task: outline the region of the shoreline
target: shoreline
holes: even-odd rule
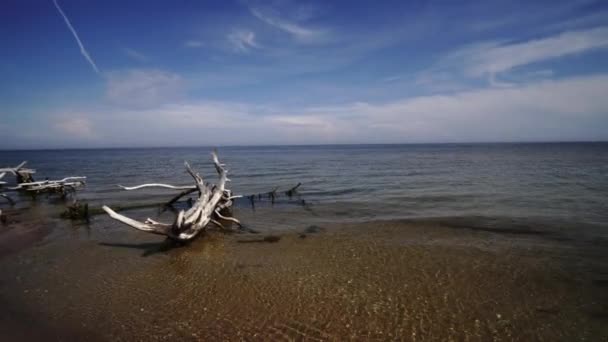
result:
[[[101,220],[96,225],[105,228],[89,237],[55,237],[18,253],[0,259],[0,267],[6,270],[0,283],[3,302],[44,323],[38,330],[46,330],[58,337],[81,336],[103,340],[237,339],[247,337],[255,339],[300,338],[335,340],[344,338],[434,340],[458,339],[485,340],[492,338],[515,340],[539,339],[543,340],[599,339],[607,337],[608,297],[604,294],[608,270],[601,246],[589,253],[564,242],[542,239],[537,236],[497,234],[491,232],[448,227],[433,221],[379,221],[318,227],[301,237],[302,232],[286,232],[273,241],[265,241],[264,236],[211,233],[185,247],[173,248],[156,237],[113,226],[112,222]],[[18,317],[0,319],[1,331],[19,329]]]

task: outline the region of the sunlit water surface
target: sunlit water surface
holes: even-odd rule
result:
[[[376,145],[225,147],[219,149],[220,157],[230,170],[231,188],[235,194],[255,194],[268,192],[278,186],[279,193],[301,182],[300,195],[312,210],[295,211],[291,220],[317,220],[335,222],[430,217],[454,217],[515,222],[523,228],[534,225],[543,229],[591,237],[608,235],[608,143],[556,143],[552,144],[449,144],[427,145]],[[210,160],[211,147],[192,148],[108,149],[44,151],[0,151],[0,165],[15,165],[26,159],[29,166],[38,170],[37,179],[55,179],[67,176],[87,176],[87,187],[78,193],[78,198],[87,200],[92,206],[163,202],[176,192],[159,189],[126,192],[118,188],[116,184],[131,185],[153,182],[183,185],[192,183],[182,164],[188,160],[209,182],[217,179]],[[285,226],[259,216],[251,225],[261,225],[271,229],[280,229]],[[250,208],[248,200],[238,200],[235,208]],[[277,206],[294,205],[285,199],[277,202]],[[22,199],[22,206],[32,205],[28,197]]]

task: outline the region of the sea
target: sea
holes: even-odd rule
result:
[[[432,219],[449,220],[484,229],[511,232],[537,232],[589,239],[608,238],[608,143],[475,143],[468,144],[325,145],[305,146],[238,146],[216,147],[221,161],[226,164],[231,181],[228,186],[236,194],[246,195],[235,202],[235,211],[249,221],[245,224],[258,228],[274,230],[289,229],[313,222],[360,222],[401,219]],[[35,180],[58,179],[70,176],[86,176],[86,186],[77,192],[76,198],[87,203],[93,208],[103,205],[125,207],[161,203],[171,198],[178,191],[163,189],[122,190],[118,185],[131,186],[146,183],[164,183],[176,185],[192,185],[192,180],[185,170],[184,161],[188,161],[203,177],[206,182],[215,182],[217,178],[211,159],[212,147],[173,147],[169,148],[132,148],[0,151],[0,166],[14,166],[25,160],[28,167],[36,169]],[[60,201],[14,193],[18,208],[37,210],[51,206],[60,210],[65,204]],[[154,216],[155,210],[139,208],[133,216]],[[297,195],[290,198],[285,192],[299,183]],[[288,216],[275,220],[272,216],[284,211]],[[276,189],[277,196],[273,202],[267,194]],[[0,208],[6,208],[9,203],[0,203]],[[14,181],[10,174],[3,180]]]
[[[213,226],[186,245],[134,230],[112,219],[99,208],[104,204],[133,219],[172,223],[177,210],[187,208],[188,201],[178,202],[173,208],[163,205],[180,190],[153,188],[127,191],[118,187],[152,183],[192,185],[193,181],[183,165],[186,160],[209,184],[217,181],[209,147],[0,151],[0,166],[15,166],[26,159],[28,167],[36,169],[36,181],[86,175],[86,185],[71,196],[6,192],[17,201],[14,207],[0,197],[0,305],[0,332],[6,341],[45,340],[127,341],[140,340],[228,340],[248,338],[263,340],[341,340],[348,336],[356,340],[493,340],[606,341],[608,308],[608,143],[517,143],[509,144],[439,144],[216,147],[219,157],[229,171],[228,189],[245,196],[236,200],[231,213],[248,229],[223,230]],[[74,200],[89,203],[90,220],[64,220],[60,215]],[[5,191],[15,180],[7,174]],[[300,183],[296,193],[288,191]]]

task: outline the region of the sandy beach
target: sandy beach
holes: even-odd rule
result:
[[[600,241],[582,250],[575,245],[579,242],[513,231],[498,234],[478,227],[447,223],[443,220],[384,221],[328,226],[317,226],[271,235],[210,233],[183,248],[168,244],[159,237],[135,232],[100,218],[94,228],[58,228],[41,240],[38,232],[33,232],[29,247],[2,257],[0,332],[11,340],[36,340],[43,336],[50,340],[78,339],[115,341],[198,340],[327,340],[489,341],[549,341],[602,340],[608,337],[608,305],[605,242]],[[0,239],[12,236],[5,227]]]

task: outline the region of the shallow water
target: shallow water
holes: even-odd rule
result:
[[[517,220],[520,224],[543,225],[544,229],[563,231],[578,235],[607,237],[608,230],[608,143],[556,143],[552,144],[449,144],[427,145],[379,145],[224,147],[219,149],[220,156],[230,169],[232,182],[231,189],[238,194],[254,194],[267,192],[279,185],[281,192],[302,181],[300,192],[304,199],[315,208],[324,220],[337,222],[424,217],[479,217]],[[38,170],[38,179],[83,175],[88,177],[86,189],[79,193],[79,198],[88,200],[93,206],[162,201],[174,192],[156,189],[126,192],[119,189],[116,184],[131,185],[152,182],[163,182],[175,184],[190,184],[191,180],[183,168],[183,161],[188,160],[209,181],[216,180],[209,153],[211,148],[119,149],[40,151],[0,151],[0,165],[15,165],[24,160]],[[248,208],[248,200],[240,200],[236,206]],[[30,200],[25,198],[22,205],[30,206]],[[263,222],[263,226],[272,226],[272,222]]]
[[[35,340],[44,335],[48,339],[128,341],[219,340],[353,340],[470,341],[553,341],[602,340],[607,338],[608,299],[605,285],[608,268],[603,247],[580,249],[572,243],[546,241],[535,236],[507,238],[503,235],[442,226],[433,221],[387,222],[322,227],[302,237],[298,234],[284,233],[278,242],[266,243],[254,236],[211,233],[185,247],[168,245],[156,236],[117,228],[109,219],[100,218],[92,230],[56,229],[51,238],[10,258],[0,259],[2,274],[0,289],[3,310],[0,314],[0,331],[4,336]]]
[[[273,206],[266,198],[252,209],[247,199],[237,202],[233,214],[248,226],[261,231],[260,235],[211,233],[184,247],[167,244],[161,237],[134,231],[102,215],[95,215],[89,224],[58,219],[65,203],[57,198],[19,196],[17,207],[7,210],[8,223],[0,226],[0,335],[12,340],[242,340],[394,340],[549,341],[602,340],[608,338],[608,253],[608,144],[477,144],[473,145],[425,145],[220,148],[220,156],[231,171],[231,189],[242,194],[264,193],[278,186],[285,190],[301,181],[300,196],[308,203],[304,207],[282,195]],[[115,205],[164,202],[175,192],[162,190],[122,191],[115,184],[131,185],[149,182],[191,184],[182,162],[188,159],[210,182],[215,179],[207,147],[167,149],[84,150],[0,152],[0,165],[15,165],[25,158],[38,172],[38,179],[85,175],[89,183],[77,196],[94,206]],[[173,215],[154,206],[127,211],[127,215],[141,219],[152,217],[170,221]],[[270,234],[279,240],[264,240]]]

